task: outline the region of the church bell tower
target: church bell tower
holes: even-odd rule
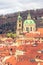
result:
[[[16,31],[17,35],[20,35],[22,31],[22,17],[20,16],[20,12],[17,18],[17,30]]]

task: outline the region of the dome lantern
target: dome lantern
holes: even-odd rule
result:
[[[30,10],[28,13],[27,19],[30,20],[31,19]]]

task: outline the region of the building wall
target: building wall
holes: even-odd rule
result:
[[[17,24],[17,29],[16,32],[18,36],[22,31],[22,21],[19,21],[18,19]]]
[[[26,29],[27,26],[29,28],[29,32],[34,31],[32,32],[36,31],[36,24],[32,25],[33,24],[25,24],[27,25],[23,25],[23,32],[27,32]],[[32,27],[32,31],[31,29]]]

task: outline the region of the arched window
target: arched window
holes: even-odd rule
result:
[[[26,27],[26,31],[29,32],[29,27]]]
[[[32,27],[30,27],[30,31],[32,31]]]
[[[21,24],[19,24],[19,27],[21,27]]]

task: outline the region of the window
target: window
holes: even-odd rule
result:
[[[30,31],[32,31],[32,27],[30,27]]]
[[[18,21],[21,22],[21,20]]]
[[[29,28],[27,27],[26,26],[26,31],[29,32]]]
[[[21,25],[22,24],[19,24],[19,28]]]

